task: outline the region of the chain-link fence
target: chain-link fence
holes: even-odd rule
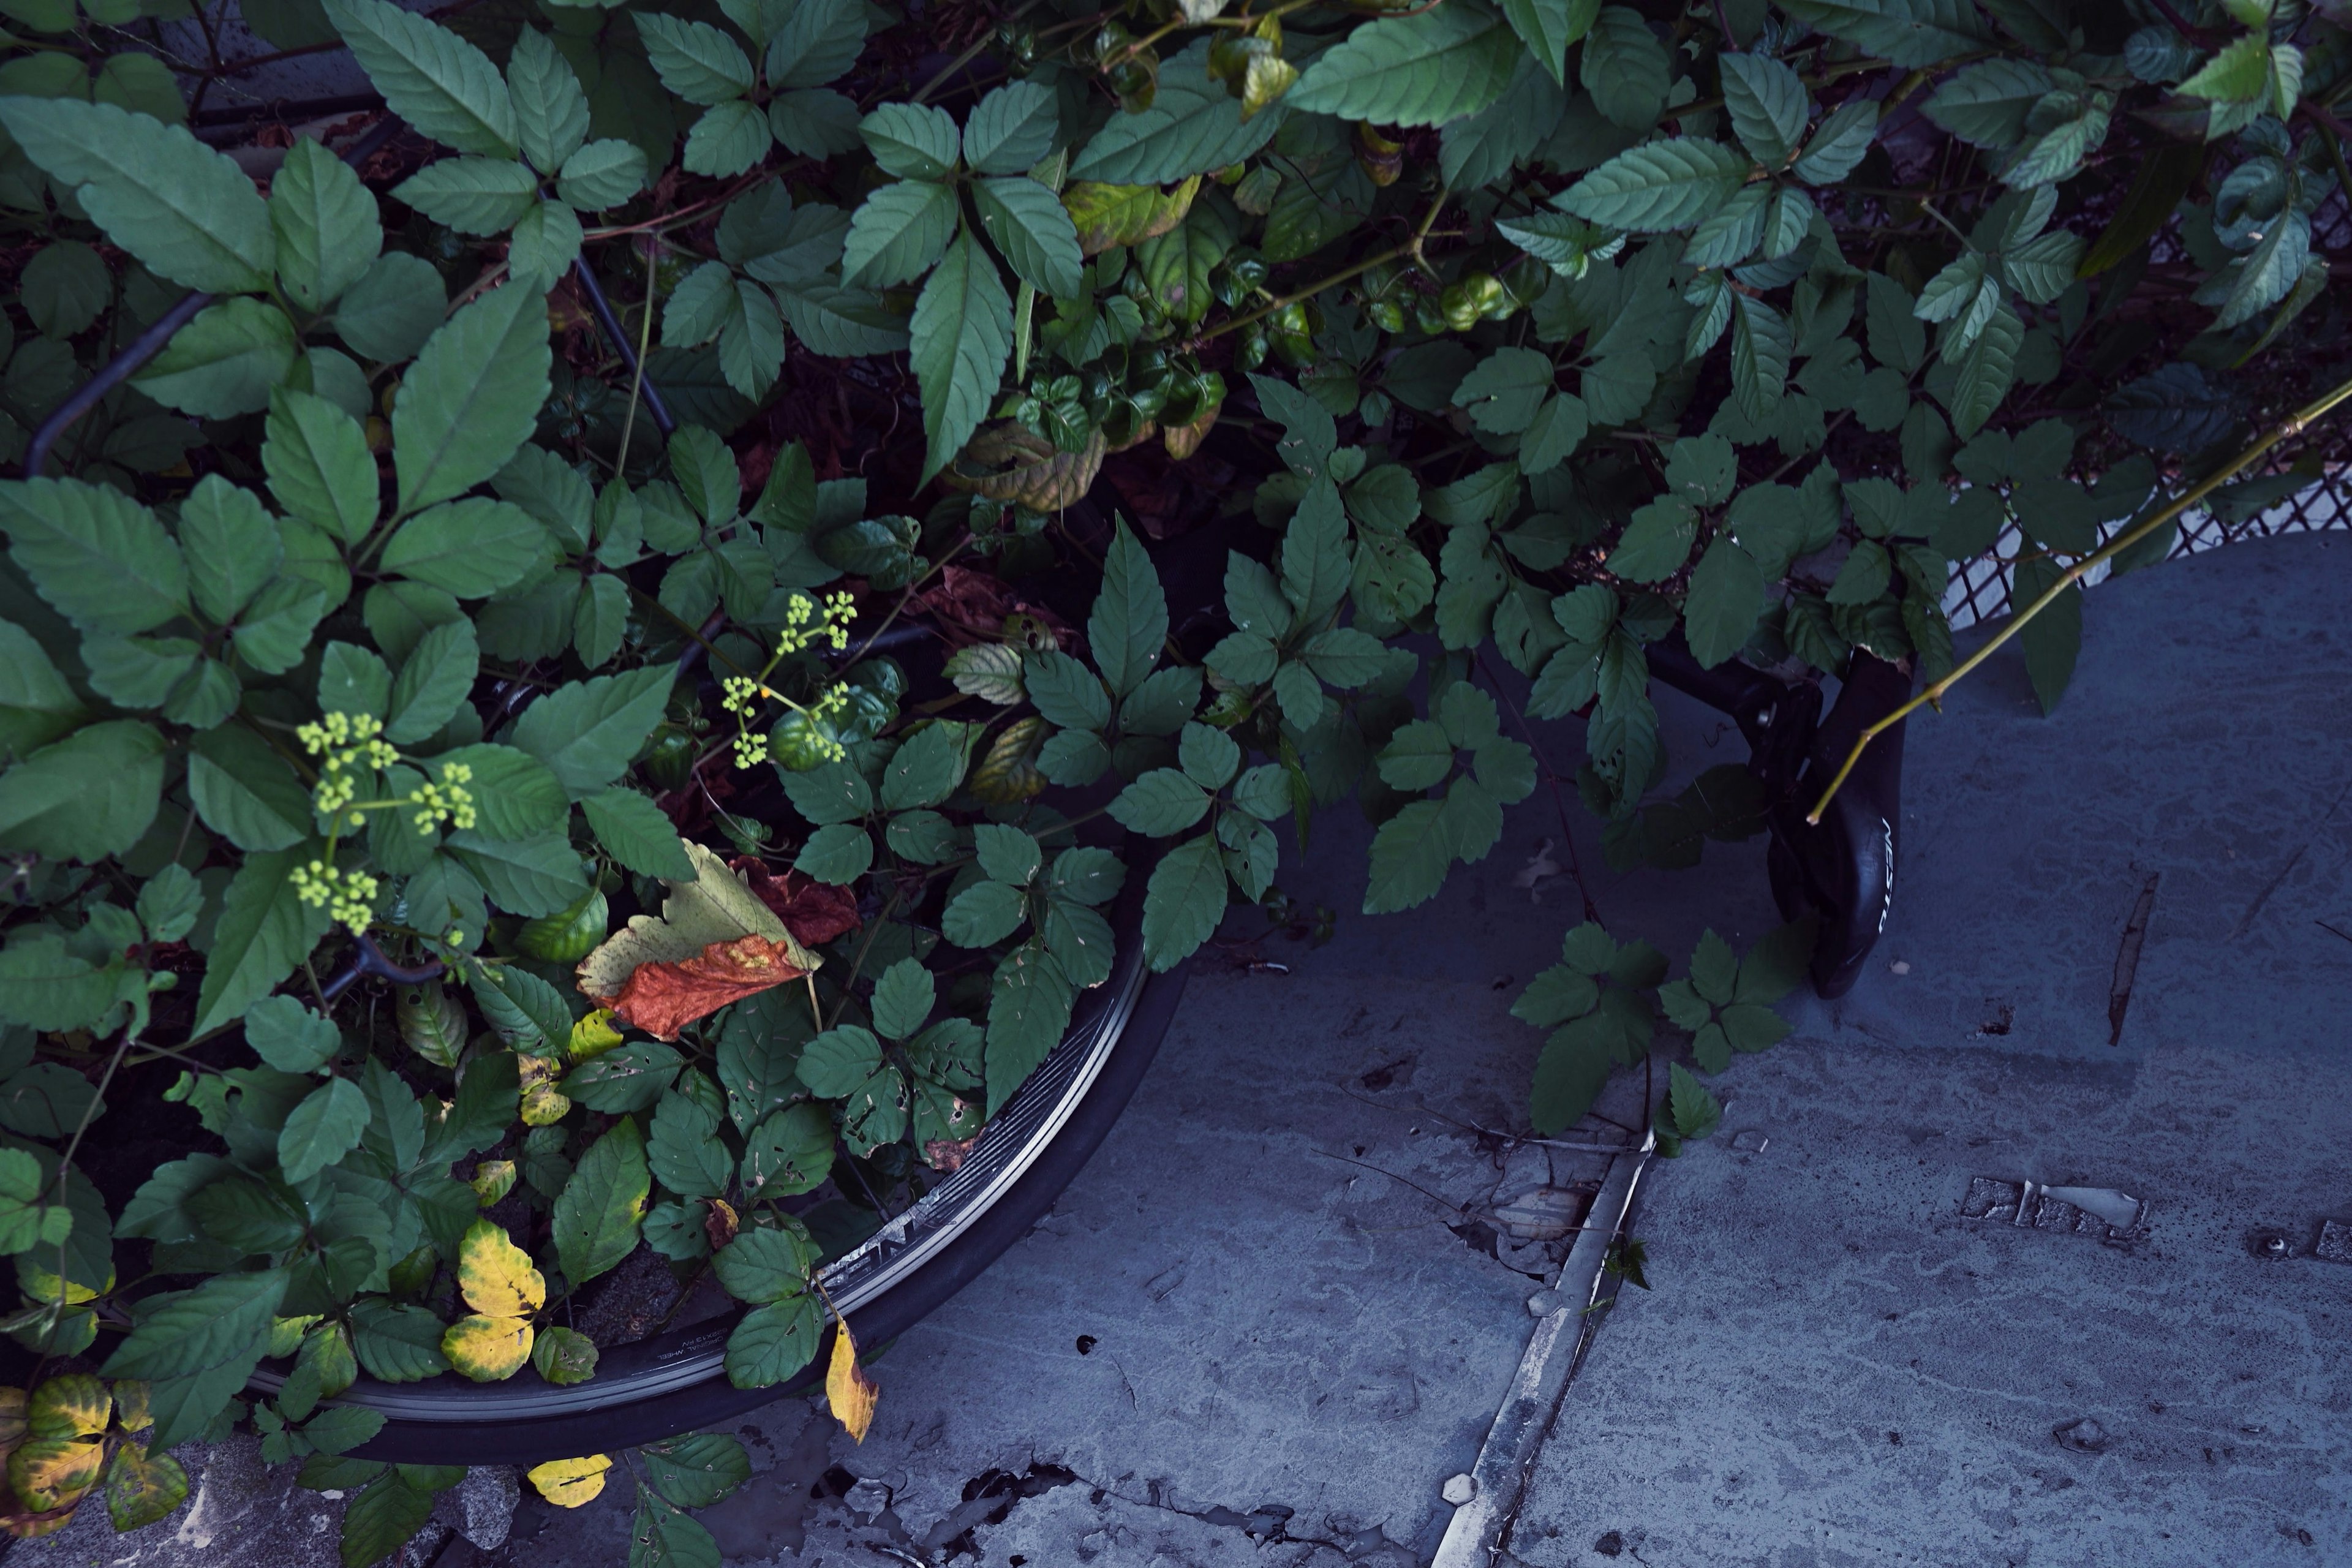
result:
[[[2184,513],[2168,560],[2247,540],[2319,531],[2352,529],[2352,431],[2341,412],[2295,443],[2275,451],[2257,472],[2233,483],[2241,500]],[[2018,529],[2007,528],[1990,552],[1955,568],[1942,604],[1955,631],[2006,615],[2011,608],[2015,561],[2028,546]],[[2340,253],[2352,247],[2352,204],[2339,192],[2314,216],[2313,251]],[[2293,473],[2309,477],[2288,493],[2275,494],[2276,481]],[[2110,572],[2104,564],[2084,576],[2085,587],[2104,581]],[[2118,522],[2105,531],[2108,537],[2126,524]]]

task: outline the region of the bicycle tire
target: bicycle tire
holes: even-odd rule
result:
[[[914,1207],[824,1270],[824,1284],[862,1342],[873,1347],[897,1338],[979,1276],[1043,1216],[1103,1141],[1156,1054],[1182,994],[1188,965],[1152,974],[1143,963],[1139,926],[1143,878],[1131,875],[1117,912],[1120,956],[1110,980],[1088,992],[1063,1040],[988,1126],[963,1165]],[[713,1425],[813,1386],[822,1380],[823,1356],[781,1384],[739,1389],[726,1377],[722,1352],[740,1312],[604,1351],[593,1380],[563,1388],[531,1378],[476,1385],[447,1373],[412,1385],[362,1379],[331,1403],[379,1410],[387,1422],[354,1458],[421,1464],[522,1464],[629,1447]],[[263,1373],[248,1386],[273,1393],[283,1374]]]

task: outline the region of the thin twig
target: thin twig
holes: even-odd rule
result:
[[[2029,605],[2013,612],[2007,624],[1967,659],[1914,698],[1861,731],[1843,763],[1808,816],[1808,824],[1818,825],[1827,806],[1873,741],[1926,704],[1937,704],[1953,685],[1971,673],[2092,569],[2108,562],[2170,521],[2283,442],[2293,438],[2352,396],[2352,380],[2347,380],[2286,419],[2232,459],[2152,514],[2122,531],[2103,547],[2069,565],[2055,582]]]

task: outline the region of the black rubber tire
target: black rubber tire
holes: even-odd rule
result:
[[[1146,974],[1131,1011],[1091,1084],[1033,1163],[964,1230],[875,1301],[851,1312],[851,1328],[864,1344],[878,1346],[898,1336],[969,1284],[1046,1214],[1116,1122],[1160,1045],[1184,990],[1188,964],[1165,974]],[[523,1465],[627,1447],[718,1424],[773,1400],[807,1390],[822,1381],[823,1356],[791,1381],[763,1388],[738,1389],[719,1372],[690,1386],[569,1415],[535,1415],[525,1419],[468,1418],[474,1388],[446,1376],[444,1409],[429,1419],[394,1418],[355,1454],[361,1458],[409,1463]],[[731,1318],[606,1351],[594,1381],[580,1387],[606,1400],[633,1375],[648,1376],[682,1356],[707,1352],[714,1340],[724,1341]],[[339,1403],[370,1405],[370,1385],[362,1383]],[[1121,935],[1139,942],[1131,927]]]

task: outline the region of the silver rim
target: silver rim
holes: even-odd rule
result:
[[[821,1271],[826,1291],[845,1314],[853,1314],[908,1281],[1003,1198],[1056,1138],[1096,1082],[1134,1010],[1146,977],[1139,941],[1130,940],[1095,1015],[1067,1035],[984,1131],[971,1153],[954,1173],[860,1246]],[[451,1425],[562,1417],[649,1399],[724,1377],[724,1347],[735,1321],[730,1314],[662,1344],[649,1360],[609,1380],[562,1390],[546,1386],[404,1387],[363,1380],[334,1402],[375,1409],[393,1419]],[[256,1393],[276,1393],[285,1374],[257,1370],[247,1385]]]

